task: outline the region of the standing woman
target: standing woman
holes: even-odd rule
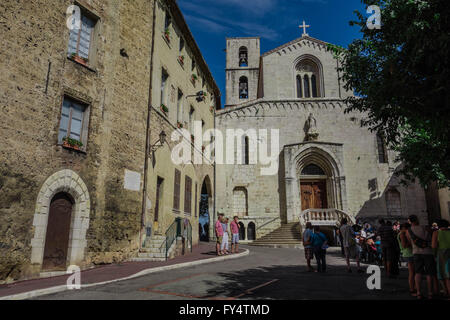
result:
[[[222,223],[223,233],[223,240],[221,246],[221,250],[222,254],[229,254],[229,231],[228,225],[229,219],[227,218],[225,218]]]
[[[438,279],[444,283],[444,287],[446,292],[447,298],[450,298],[450,237],[449,222],[445,220],[440,220],[438,223],[438,230],[433,233],[432,242],[432,247],[434,250],[437,257],[437,269]]]
[[[407,263],[408,267],[408,277],[410,292],[411,296],[417,296],[415,285],[414,257],[412,249],[412,245],[408,238],[407,239],[406,233],[410,226],[408,223],[400,225],[400,231],[397,237],[400,249],[401,257],[401,261]]]

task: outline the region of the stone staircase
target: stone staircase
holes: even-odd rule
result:
[[[287,224],[282,224],[281,227],[249,244],[255,246],[259,246],[277,248],[301,248],[303,247],[301,243],[302,241],[300,230],[300,223],[289,223]]]
[[[132,258],[131,261],[141,262],[148,261],[166,261],[166,256],[165,247],[164,243],[166,239],[165,236],[153,235],[145,240],[144,246],[138,254],[138,257]]]

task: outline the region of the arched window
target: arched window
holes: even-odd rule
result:
[[[297,93],[297,98],[301,98],[303,97],[302,86],[302,80],[300,75],[297,75],[296,79]]]
[[[311,77],[311,85],[312,93],[312,97],[318,97],[317,89],[316,76],[313,74]]]
[[[325,174],[323,170],[318,166],[314,164],[309,164],[311,165],[308,165],[302,170],[301,175],[310,176],[324,176]]]
[[[391,216],[399,216],[402,214],[401,201],[400,192],[395,189],[389,189],[386,194],[386,198],[387,214]]]
[[[305,96],[306,98],[310,98],[310,90],[309,81],[309,77],[310,76],[306,75],[304,77],[304,86]]]
[[[379,163],[388,163],[388,158],[387,149],[384,137],[381,133],[378,133],[376,137],[377,139],[377,146]]]
[[[245,136],[244,141],[244,157],[243,162],[245,165],[249,165],[250,161],[249,158],[250,154],[249,145],[249,137],[247,136]]]
[[[245,47],[241,47],[239,50],[239,66],[242,67],[247,67],[248,65],[248,49]]]
[[[249,94],[248,89],[248,81],[247,77],[243,76],[239,79],[239,98],[242,99],[248,99]]]
[[[314,98],[322,96],[321,87],[321,70],[318,64],[310,58],[305,58],[298,63],[295,68],[296,76],[296,80],[297,98],[301,98],[303,97],[308,98],[312,97]]]

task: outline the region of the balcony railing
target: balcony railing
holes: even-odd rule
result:
[[[300,216],[300,225],[305,226],[307,222],[311,222],[314,227],[314,225],[331,226],[338,226],[342,218],[347,218],[347,220],[353,224],[355,223],[354,218],[345,212],[338,209],[307,209],[302,212]]]

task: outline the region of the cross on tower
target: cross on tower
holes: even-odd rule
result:
[[[300,25],[299,28],[302,29],[303,29],[303,33],[302,36],[308,36],[308,32],[307,34],[306,29],[310,27],[310,25],[306,25],[305,21],[303,19],[303,25]]]

